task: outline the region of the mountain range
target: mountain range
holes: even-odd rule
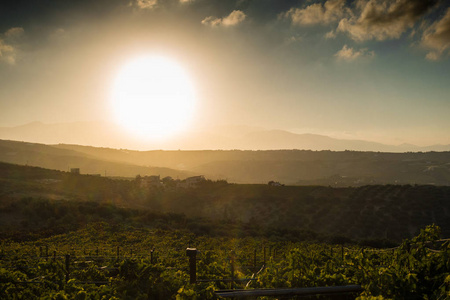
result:
[[[22,141],[47,144],[69,144],[88,145],[102,147],[120,148],[146,150],[164,149],[169,150],[192,150],[213,149],[230,150],[234,149],[245,150],[278,150],[283,149],[320,150],[342,151],[346,150],[363,151],[397,152],[442,151],[450,151],[450,145],[432,145],[424,147],[409,144],[391,145],[361,140],[353,140],[339,139],[317,134],[298,134],[282,130],[268,130],[256,127],[240,126],[228,127],[224,126],[201,130],[191,133],[181,134],[169,140],[155,142],[143,141],[133,137],[115,124],[104,122],[85,122],[50,124],[46,124],[39,122],[35,122],[24,125],[13,127],[0,127],[0,139]]]

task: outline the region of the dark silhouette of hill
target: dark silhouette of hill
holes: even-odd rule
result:
[[[290,185],[360,186],[370,184],[417,184],[450,185],[450,152],[417,152],[395,153],[346,151],[276,150],[259,151],[225,150],[173,151],[156,150],[152,151],[141,151],[61,144],[52,146],[48,145],[0,140],[0,161],[67,171],[71,168],[80,168],[83,174],[98,174],[112,176],[133,178],[137,175],[158,175],[182,179],[194,175],[203,175],[213,180],[225,179],[229,182],[240,183],[264,183],[275,181]]]
[[[134,177],[139,174],[144,175],[156,175],[178,177],[183,178],[192,175],[188,172],[173,170],[165,167],[137,165],[118,161],[113,162],[99,153],[95,156],[84,153],[79,151],[67,149],[63,149],[47,145],[32,143],[0,140],[0,161],[17,164],[35,166],[51,169],[67,171],[71,168],[80,168],[81,172],[85,174],[99,174],[108,176],[123,177]]]
[[[212,179],[225,179],[230,182],[243,183],[266,183],[272,180],[287,184],[308,185],[357,186],[369,184],[421,184],[450,185],[450,152],[385,153],[377,152],[339,151],[275,150],[259,151],[223,150],[183,151],[130,151],[74,145],[57,145],[54,147],[81,152],[96,157],[102,157],[112,161],[155,166],[186,170],[195,173],[204,175]]]
[[[356,187],[337,188],[320,186],[281,186],[229,184],[223,181],[205,181],[196,188],[144,187],[136,180],[121,180],[85,175],[80,175],[28,166],[22,166],[0,163],[0,227],[4,230],[24,230],[44,228],[51,231],[60,225],[74,230],[90,222],[105,221],[114,223],[131,222],[135,224],[148,225],[149,212],[160,214],[177,214],[157,225],[169,227],[176,223],[179,228],[186,226],[188,217],[190,227],[196,234],[250,236],[263,236],[275,239],[293,239],[353,240],[382,239],[396,241],[416,235],[421,228],[433,223],[441,227],[444,238],[450,236],[450,187],[423,185],[375,185]],[[90,211],[91,215],[83,214],[83,210]],[[71,214],[72,209],[79,213]],[[67,205],[59,203],[72,203]]]

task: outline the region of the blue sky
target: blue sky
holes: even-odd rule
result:
[[[192,131],[222,125],[242,125],[286,130],[298,133],[318,133],[340,138],[361,139],[393,144],[410,143],[421,145],[450,144],[450,11],[448,1],[366,0],[354,1],[336,0],[320,1],[244,0],[148,0],[78,1],[48,0],[44,1],[9,1],[0,11],[0,127],[16,126],[35,121],[50,123],[88,121],[112,121],[110,102],[111,85],[116,72],[127,60],[144,53],[164,55],[178,62],[191,76],[198,97],[194,120],[187,126]]]

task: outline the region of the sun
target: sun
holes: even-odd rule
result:
[[[195,103],[194,89],[189,76],[181,66],[174,61],[162,56],[142,56],[133,59],[126,63],[119,71],[113,84],[112,99],[112,106],[115,120],[126,129],[141,138],[152,139],[159,139],[169,137],[184,130],[192,119]]]

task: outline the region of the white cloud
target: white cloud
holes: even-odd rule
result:
[[[373,58],[375,55],[374,51],[368,51],[367,47],[359,50],[356,50],[346,45],[344,45],[342,49],[338,51],[335,55],[336,56],[338,60],[351,61],[362,58]]]
[[[233,26],[237,25],[241,23],[245,20],[246,16],[245,13],[239,10],[235,10],[232,12],[227,16],[223,18],[218,18],[211,16],[208,17],[203,20],[202,19],[202,24],[210,26]]]
[[[356,5],[357,14],[350,17],[341,19],[337,30],[343,32],[347,32],[351,38],[358,41],[362,41],[374,39],[382,41],[382,40],[399,38],[406,30],[410,28],[438,2],[434,0],[357,0]]]
[[[4,62],[8,64],[14,65],[16,61],[16,50],[13,46],[6,44],[1,38],[0,40],[0,62]]]
[[[303,9],[296,8],[292,8],[287,12],[283,15],[287,18],[290,18],[293,24],[298,25],[304,25],[327,24],[336,21],[344,15],[345,0],[327,0],[323,5],[319,3],[312,4]]]
[[[152,9],[156,7],[158,3],[158,0],[136,0],[136,5],[141,9]]]
[[[450,52],[450,8],[448,8],[445,14],[442,19],[435,22],[427,29],[425,31],[422,37],[422,45],[431,51],[426,55],[426,59],[435,61],[440,59],[441,56],[446,53],[449,54]]]

